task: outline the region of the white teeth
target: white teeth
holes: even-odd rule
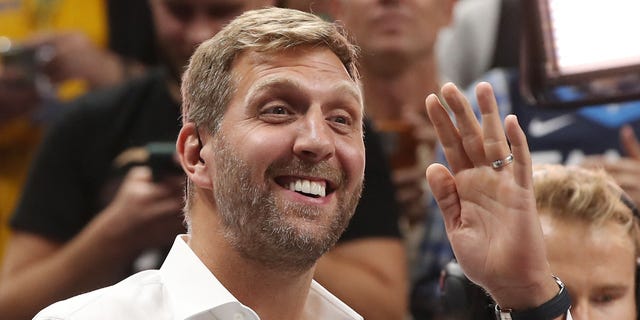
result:
[[[324,182],[319,182],[307,180],[297,180],[289,183],[289,190],[318,196],[323,197],[326,195],[326,186]]]
[[[326,192],[325,191],[324,187],[318,183],[315,183],[315,182],[311,184],[313,190],[310,191],[314,194],[320,195],[318,196],[324,197]]]

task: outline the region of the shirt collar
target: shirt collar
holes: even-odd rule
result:
[[[304,312],[307,319],[324,319],[357,320],[361,320],[364,318],[328,291],[314,280],[312,280],[311,287],[307,299]]]
[[[191,249],[186,242],[188,235],[181,235],[176,237],[172,248],[160,269],[160,273],[164,283],[177,319],[193,319],[200,315],[211,313],[212,319],[228,319],[237,313],[242,313],[246,319],[259,319],[258,315],[249,308],[241,304],[219,281],[201,261]],[[312,281],[311,286],[305,307],[305,314],[315,319],[362,319],[362,317],[315,281]]]
[[[258,318],[250,309],[243,306],[218,280],[202,262],[186,243],[189,237],[188,235],[181,235],[176,237],[172,248],[160,269],[160,273],[166,286],[167,293],[171,298],[171,303],[177,319],[186,319],[218,308],[225,314],[228,309],[244,310],[244,313],[252,313]]]

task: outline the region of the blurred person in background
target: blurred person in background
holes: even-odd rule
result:
[[[62,0],[46,1],[24,0],[8,0],[0,4],[0,155],[0,240],[0,264],[9,233],[7,222],[18,198],[32,157],[37,145],[41,140],[43,130],[59,111],[61,103],[90,90],[111,86],[142,73],[145,65],[154,64],[155,58],[149,12],[145,1],[124,2],[101,0]]]
[[[225,24],[244,11],[273,5],[273,1],[241,0],[151,0],[150,4],[156,28],[156,38],[163,67],[151,70],[140,78],[113,89],[99,92],[80,98],[51,130],[35,162],[23,196],[12,220],[14,235],[10,243],[0,288],[0,309],[4,315],[31,316],[40,308],[56,300],[118,281],[138,270],[158,267],[176,234],[184,232],[180,210],[183,175],[176,171],[170,158],[165,160],[164,170],[156,171],[152,163],[153,142],[174,141],[180,128],[180,77],[191,54],[198,44],[216,34]],[[316,276],[320,282],[365,315],[369,304],[350,303],[349,298],[366,302],[406,292],[406,264],[397,224],[397,213],[389,173],[385,161],[367,163],[365,191],[350,225],[337,246],[319,261]],[[375,159],[383,157],[375,134],[365,133],[367,158]],[[394,299],[390,312],[407,309],[405,305],[397,307]]]
[[[440,84],[440,75],[438,71],[434,47],[439,31],[450,23],[455,0],[376,1],[372,0],[337,1],[333,2],[333,16],[349,30],[362,50],[361,64],[367,114],[373,121],[375,125],[381,132],[398,130],[399,134],[389,142],[388,151],[398,157],[392,158],[392,163],[406,170],[396,170],[394,175],[398,193],[397,197],[402,206],[403,218],[411,224],[416,221],[422,221],[426,212],[422,176],[416,179],[415,171],[422,171],[423,166],[432,159],[432,150],[435,144],[435,137],[432,132],[423,132],[430,126],[429,121],[423,111],[424,93],[438,92]],[[416,142],[427,147],[427,159],[417,160]],[[403,149],[406,143],[409,148]]]
[[[395,196],[400,206],[401,224],[410,255],[411,278],[419,273],[415,267],[415,255],[417,242],[426,232],[428,237],[430,231],[423,228],[426,220],[439,217],[430,217],[427,207],[429,198],[424,177],[424,167],[432,162],[436,141],[431,124],[423,109],[425,94],[437,93],[441,84],[435,52],[435,44],[440,30],[448,25],[451,21],[455,0],[422,0],[400,1],[366,0],[331,0],[332,16],[347,28],[363,52],[360,60],[366,113],[382,136],[386,154],[393,168],[393,179],[396,190]]]

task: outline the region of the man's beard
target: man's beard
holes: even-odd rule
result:
[[[236,155],[219,131],[217,134],[216,171],[220,174],[215,177],[214,188],[214,195],[224,229],[224,238],[244,257],[258,262],[267,267],[284,271],[300,272],[309,269],[317,259],[334,245],[346,228],[358,202],[362,191],[362,181],[358,182],[356,188],[350,194],[342,188],[350,182],[344,173],[325,162],[312,164],[293,157],[290,161],[277,162],[270,165],[262,181],[254,181],[251,176],[252,172],[251,167]],[[335,212],[328,212],[317,207],[293,202],[276,197],[274,192],[268,188],[269,181],[279,175],[322,177],[335,182],[339,188],[334,192],[339,202]],[[301,229],[291,222],[290,218],[305,219],[317,219],[326,213],[333,216],[329,224],[316,233],[304,233]]]

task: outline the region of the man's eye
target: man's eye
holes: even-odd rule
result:
[[[264,114],[273,114],[284,115],[289,114],[288,110],[285,107],[281,106],[274,106],[276,107],[271,107],[265,110]]]
[[[332,120],[333,122],[345,125],[349,125],[350,123],[351,122],[349,117],[345,116],[335,116],[331,118],[331,122]]]
[[[347,121],[346,117],[336,117],[334,120],[335,122],[343,124],[347,124],[348,123],[348,119]]]
[[[618,298],[617,296],[610,294],[601,294],[594,296],[592,299],[595,303],[602,304],[610,303]]]

